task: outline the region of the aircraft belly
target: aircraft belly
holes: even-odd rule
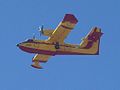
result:
[[[76,50],[63,51],[58,51],[57,50],[56,55],[91,55],[96,53],[97,52],[93,53],[91,50],[87,50],[83,49],[78,50],[74,49]],[[92,52],[92,53],[91,54],[91,52]]]
[[[75,47],[71,48],[73,47],[62,47],[58,50],[56,51],[56,55],[90,55],[97,54],[98,49],[97,51],[96,48],[97,47],[99,46],[95,45],[98,43],[94,43],[94,45],[92,46],[95,46],[89,49],[82,49]]]

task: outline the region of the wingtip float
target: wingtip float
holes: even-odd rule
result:
[[[92,28],[92,30],[87,34],[85,38],[84,37],[81,43],[77,45],[75,44],[71,44],[64,42],[64,41],[66,37],[71,31],[74,28],[78,21],[74,15],[72,14],[66,14],[63,19],[60,23],[56,28],[55,30],[43,30],[44,33],[41,33],[44,35],[50,37],[46,40],[38,40],[34,38],[35,39],[28,39],[28,40],[18,44],[17,45],[21,50],[29,53],[33,53],[36,54],[33,59],[33,64],[31,66],[38,69],[42,69],[42,67],[40,65],[41,62],[47,62],[48,60],[51,56],[60,55],[98,55],[99,53],[99,49],[100,37],[101,37],[103,33],[102,33],[100,28],[96,27]]]

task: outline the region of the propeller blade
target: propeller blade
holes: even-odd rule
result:
[[[40,37],[43,33],[44,35],[44,28],[42,24],[41,28],[39,25],[39,27]]]

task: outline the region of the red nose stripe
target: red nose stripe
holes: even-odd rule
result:
[[[55,54],[55,52],[53,51],[42,50],[38,49],[25,47],[23,46],[19,46],[20,49],[26,52],[32,53],[36,53],[43,54],[50,55],[54,56]]]

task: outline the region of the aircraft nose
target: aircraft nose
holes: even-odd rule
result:
[[[18,47],[19,47],[19,44],[15,45]]]

